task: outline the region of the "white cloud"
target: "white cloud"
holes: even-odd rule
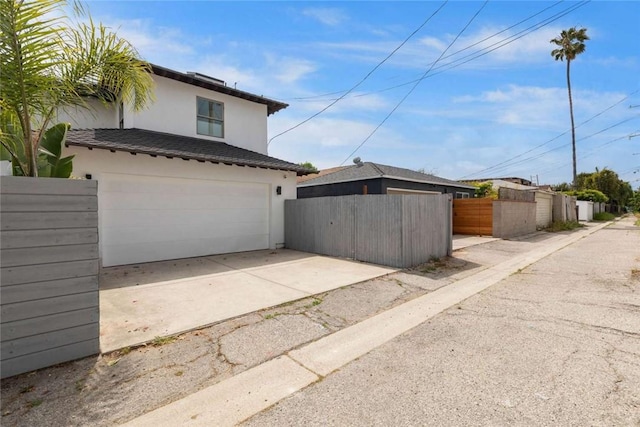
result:
[[[368,94],[364,97],[362,93],[353,92],[327,110],[327,114],[350,113],[365,111],[385,111],[391,108],[391,104],[382,96],[374,94]],[[299,111],[305,111],[311,113],[320,111],[337,98],[330,99],[312,99],[301,101],[292,101],[292,107]]]
[[[375,127],[377,123],[344,118],[319,117],[303,125],[296,129],[273,140],[269,146],[269,155],[294,162],[310,161],[319,168],[327,168],[337,166],[368,136]],[[355,154],[367,161],[377,161],[383,163],[388,163],[388,149],[407,147],[403,137],[389,129],[382,128]],[[300,122],[304,117],[288,115],[283,111],[269,120],[269,132],[270,138]]]
[[[285,57],[281,57],[268,53],[265,56],[265,66],[275,79],[284,84],[289,85],[297,83],[309,75],[316,71],[317,67],[313,62],[302,58]]]
[[[122,19],[112,20],[103,20],[104,25],[108,27],[120,37],[128,41],[148,60],[154,61],[156,57],[162,57],[176,55],[191,55],[195,53],[192,43],[182,42],[180,41],[188,38],[182,34],[181,29],[165,27],[155,27],[151,21],[139,19],[127,20]]]
[[[325,25],[332,26],[336,26],[348,20],[348,16],[341,9],[333,8],[307,8],[302,11],[303,15],[314,19]]]
[[[461,36],[434,69],[456,65],[461,65],[466,68],[492,68],[508,66],[529,66],[533,63],[544,63],[550,61],[550,39],[560,32],[559,28],[546,27],[521,37],[514,31],[506,31],[496,35],[502,29],[486,26],[474,33]],[[440,56],[454,39],[454,34],[429,35],[408,42],[389,60],[389,64],[397,67],[425,69]],[[401,43],[401,39],[396,40],[372,41],[353,41],[326,43],[319,43],[317,47],[326,51],[327,53],[348,59],[371,63],[377,62]]]

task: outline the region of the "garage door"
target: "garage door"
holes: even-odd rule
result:
[[[536,193],[535,199],[536,203],[536,224],[538,228],[546,228],[551,224],[552,220],[552,195],[544,194],[540,193]]]
[[[250,183],[113,174],[104,174],[99,180],[99,200],[100,242],[103,266],[109,266],[262,249],[269,248],[269,188],[267,184]]]

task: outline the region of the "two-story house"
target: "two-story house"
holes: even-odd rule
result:
[[[107,266],[282,247],[284,243],[284,200],[296,198],[296,175],[306,173],[301,166],[267,156],[267,117],[288,106],[283,103],[226,86],[222,81],[195,73],[183,73],[152,65],[156,101],[146,110],[134,114],[124,105],[94,105],[92,109],[60,112],[58,119],[73,124],[66,141],[65,155],[75,154],[73,175],[98,180],[100,254],[103,266]]]

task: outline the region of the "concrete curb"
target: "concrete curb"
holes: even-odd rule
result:
[[[565,238],[511,259],[372,317],[364,321],[317,340],[300,348],[184,398],[148,413],[125,424],[129,426],[210,425],[214,421],[217,426],[231,426],[245,420],[340,368],[451,307],[501,281],[510,275],[571,244],[611,224],[607,222],[572,234]]]

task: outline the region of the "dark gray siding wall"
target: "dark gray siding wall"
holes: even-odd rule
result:
[[[0,302],[1,316],[0,361],[2,378],[99,353],[99,321],[98,276],[99,267],[98,238],[97,181],[15,177],[2,177],[0,184]]]
[[[385,178],[376,178],[376,179],[330,184],[320,185],[309,187],[298,187],[297,192],[297,198],[302,199],[306,198],[348,195],[362,195],[364,185],[367,185],[367,194],[387,194],[387,188],[393,188],[426,191],[434,191],[446,194],[452,194],[455,199],[455,192],[461,192],[469,194],[469,198],[474,198],[474,190],[460,187],[415,182]]]
[[[436,191],[445,194],[452,194],[455,199],[455,192],[461,192],[469,194],[469,198],[473,198],[475,190],[459,187],[450,186],[439,184],[431,184],[384,178],[382,182],[381,194],[386,194],[387,188],[398,188],[411,190],[428,191]]]
[[[346,195],[364,195],[363,188],[366,184],[367,188],[367,194],[384,194],[382,190],[382,180],[380,177],[375,179],[320,185],[309,187],[297,187],[297,198],[300,199],[315,197],[337,196]]]

